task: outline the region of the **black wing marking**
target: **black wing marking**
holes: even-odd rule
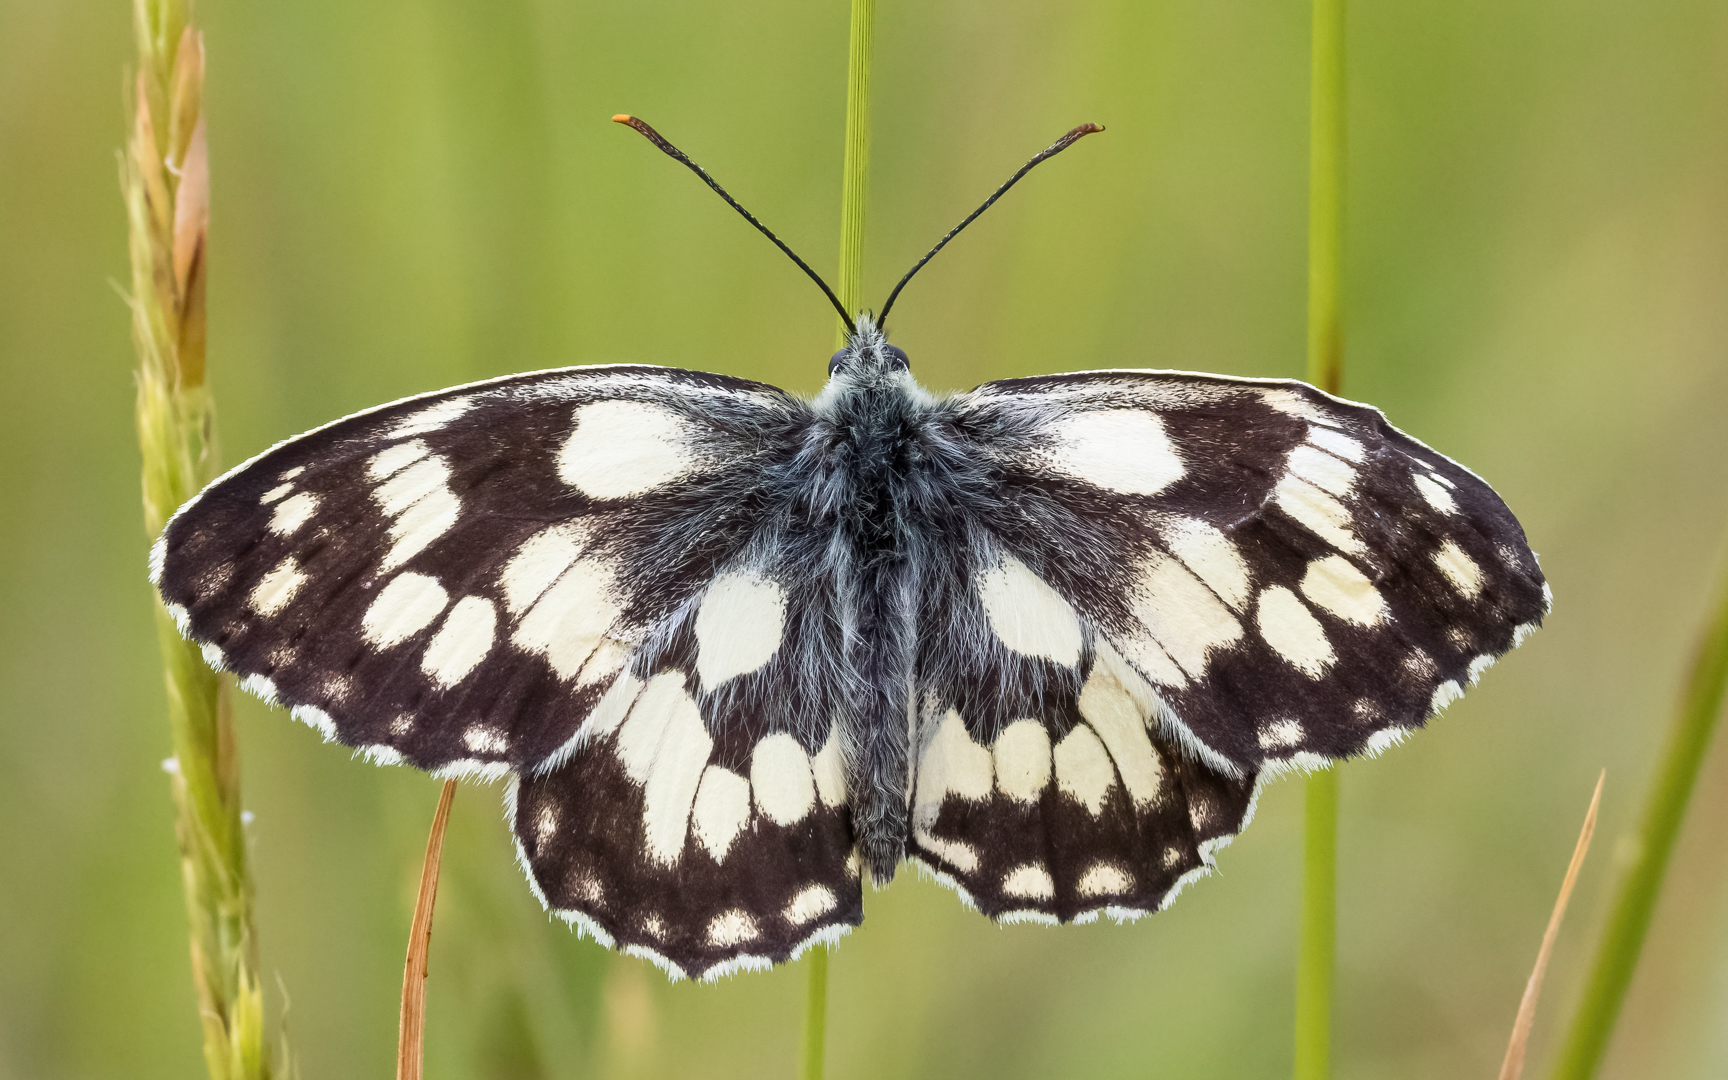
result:
[[[1034,577],[1070,603],[1152,686],[1168,712],[1167,727],[1192,752],[1226,775],[1287,762],[1309,763],[1383,748],[1426,720],[1539,624],[1549,605],[1547,586],[1514,516],[1480,478],[1388,425],[1377,410],[1332,398],[1303,384],[1163,372],[1108,371],[997,382],[952,399],[956,435],[991,460],[1003,493],[986,526]]]
[[[403,761],[448,774],[498,775],[545,760],[563,746],[653,628],[700,590],[751,535],[765,467],[792,454],[806,407],[772,387],[724,377],[642,366],[612,366],[516,376],[385,405],[285,442],[218,480],[176,514],[152,554],[152,575],[185,634],[202,644],[213,665],[237,672],[245,688],[287,705],[324,734],[384,761]]]

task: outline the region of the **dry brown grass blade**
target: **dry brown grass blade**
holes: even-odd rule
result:
[[[1528,1041],[1533,1027],[1539,993],[1568,902],[1594,833],[1605,776],[1605,769],[1599,777],[1583,826],[1542,941],[1536,961],[1523,995],[1506,1055],[1499,1076],[1499,1080],[1518,1080],[1522,1073]]]
[[[431,929],[445,833],[457,784],[456,780],[447,780],[443,786],[428,841],[406,958],[399,1024],[398,1080],[420,1080],[422,1073],[425,999]]]

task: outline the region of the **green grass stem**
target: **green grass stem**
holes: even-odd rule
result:
[[[870,137],[870,91],[873,54],[875,0],[852,0],[851,4],[839,271],[836,291],[845,308],[855,316],[862,305],[864,241]],[[839,327],[839,343],[843,344],[852,327],[843,323]]]
[[[130,93],[133,129],[121,162],[121,186],[128,217],[133,337],[138,358],[136,420],[141,453],[143,506],[147,534],[154,540],[173,511],[215,476],[214,407],[205,382],[205,245],[208,221],[208,167],[202,115],[204,51],[185,0],[134,0],[134,17],[139,69]],[[238,762],[225,685],[204,662],[197,648],[182,637],[158,600],[154,619],[164,666],[173,757],[168,767],[190,934],[191,967],[201,1021],[205,1062],[212,1080],[261,1080],[270,1076],[253,923],[253,898],[239,798]]]
[[[1345,133],[1344,0],[1313,0],[1309,212],[1309,296],[1307,381],[1331,394],[1340,391],[1342,366],[1341,270]],[[1335,880],[1339,777],[1335,766],[1311,774],[1306,781],[1304,864],[1295,1014],[1294,1077],[1298,1080],[1324,1080],[1329,1076],[1336,923]]]
[[[851,0],[839,266],[837,293],[846,309],[856,315],[862,305],[864,236],[866,212],[870,127],[870,85],[873,56],[875,0]],[[828,949],[823,945],[811,950],[808,966],[808,987],[801,1068],[802,1080],[820,1080],[824,1073],[828,963]],[[843,346],[852,327],[843,322],[838,324],[837,342]]]
[[[1563,1042],[1552,1080],[1587,1080],[1597,1074],[1636,968],[1659,898],[1666,871],[1728,690],[1728,584],[1725,580],[1710,622],[1698,642],[1689,678],[1676,709],[1669,735],[1631,847],[1631,858],[1624,868],[1583,994]]]
[[[1336,767],[1328,767],[1307,777],[1305,799],[1305,835],[1299,951],[1296,988],[1294,1077],[1298,1080],[1323,1080],[1329,1075],[1331,1020],[1336,930],[1335,897],[1336,848],[1339,785]]]

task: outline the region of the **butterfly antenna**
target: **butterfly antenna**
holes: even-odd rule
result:
[[[901,291],[915,274],[921,269],[961,231],[988,209],[1005,193],[1037,165],[1061,152],[1084,136],[1105,130],[1102,125],[1087,123],[1074,128],[1044,150],[1033,157],[996,190],[984,203],[951,230],[901,278],[890,294],[877,321],[878,328],[885,326],[889,312]]]
[[[643,120],[627,114],[618,114],[611,119],[636,130],[662,151],[691,170],[752,225],[769,239],[817,284],[836,309],[845,325],[852,326],[853,319],[836,295],[820,276],[769,229],[730,195],[714,178]]]

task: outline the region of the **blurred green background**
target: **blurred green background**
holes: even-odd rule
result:
[[[1558,596],[1551,624],[1410,745],[1343,771],[1337,1077],[1491,1077],[1598,768],[1609,768],[1601,831],[1559,946],[1534,1044],[1541,1065],[1571,1004],[1694,636],[1724,564],[1728,496],[1728,8],[1718,0],[1411,0],[1351,6],[1347,392],[1493,481],[1523,520]],[[229,462],[322,421],[401,395],[522,369],[626,359],[711,369],[815,391],[832,347],[833,314],[796,270],[683,171],[606,118],[630,110],[662,127],[819,268],[836,261],[847,22],[843,0],[627,4],[532,0],[317,0],[270,5],[205,0],[213,188],[209,362]],[[158,766],[169,746],[143,566],[127,315],[111,284],[125,277],[124,221],[114,178],[131,29],[123,0],[2,0],[0,16],[0,606],[0,1078],[191,1077],[201,1073],[167,786]],[[1303,3],[881,1],[866,289],[872,304],[928,245],[1029,154],[1081,120],[1110,128],[1038,172],[927,270],[896,311],[896,337],[932,389],[1051,370],[1160,365],[1269,377],[1300,374],[1304,357],[1307,11]],[[867,900],[868,922],[833,955],[829,1076],[1277,1077],[1288,1072],[1302,785],[1269,787],[1254,825],[1171,911],[1130,927],[996,928],[911,872]],[[458,796],[431,964],[429,1077],[792,1076],[805,986],[803,966],[707,986],[674,985],[547,922],[513,868],[496,789],[466,787]],[[265,972],[281,976],[293,1049],[306,1079],[389,1075],[407,919],[437,784],[417,773],[369,767],[250,699],[238,703]],[[1728,1074],[1728,747],[1715,747],[1605,1076],[1691,1078]]]

